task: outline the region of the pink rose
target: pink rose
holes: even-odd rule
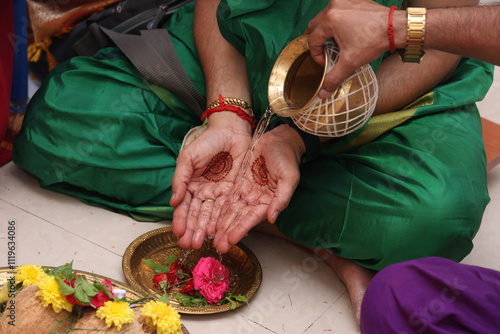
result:
[[[193,277],[194,289],[199,290],[201,295],[211,304],[217,303],[223,298],[225,293],[228,291],[230,282],[229,279],[229,270],[219,261],[212,257],[205,257],[200,259],[192,271]]]

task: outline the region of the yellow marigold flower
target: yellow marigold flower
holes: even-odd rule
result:
[[[40,289],[34,294],[40,297],[42,305],[46,307],[51,303],[54,312],[59,313],[63,310],[70,312],[72,311],[73,305],[67,300],[65,295],[61,294],[59,290],[59,286],[56,280],[53,276],[46,275],[45,277],[41,279],[36,283],[34,285]]]
[[[48,276],[43,270],[42,267],[35,265],[25,265],[17,267],[16,284],[22,282],[23,286],[27,286],[35,284],[42,279]]]
[[[157,301],[150,301],[143,306],[140,313],[144,316],[146,325],[156,329],[158,334],[175,334],[182,333],[182,327],[179,313],[171,306],[165,303]]]
[[[129,303],[121,301],[106,301],[103,306],[98,308],[96,312],[96,316],[101,319],[104,319],[106,323],[106,328],[110,328],[112,325],[116,326],[117,330],[121,330],[122,326],[125,324],[131,323],[134,319],[134,315],[133,311],[130,307]]]

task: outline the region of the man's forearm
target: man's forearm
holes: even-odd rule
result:
[[[384,60],[376,73],[379,84],[379,96],[374,114],[381,114],[401,109],[439,84],[452,73],[459,61],[459,57],[451,54],[433,50],[429,50],[422,60],[420,64],[415,64],[403,63],[400,56],[397,54],[392,55]]]
[[[482,60],[492,63],[496,65],[500,65],[500,5],[493,5],[489,6],[450,8],[429,9],[427,12],[426,30],[424,42],[424,48],[429,49],[434,49]],[[397,11],[394,18],[396,47],[401,48],[405,48],[406,38],[406,11]]]
[[[422,59],[420,64],[414,64],[402,63],[398,55],[394,54],[383,61],[377,72],[377,76],[379,83],[379,98],[375,113],[383,113],[398,110],[447,79],[454,70],[459,61],[459,56],[435,50],[429,50]],[[409,6],[416,7],[425,7],[430,11],[434,8],[470,5],[471,6],[477,4],[477,0],[412,0]],[[405,48],[406,40],[406,27],[407,23],[406,16],[406,10],[403,20],[401,16],[395,17],[394,23],[397,24],[395,30],[397,47]],[[402,31],[405,37],[400,37]],[[401,45],[403,39],[405,42]]]

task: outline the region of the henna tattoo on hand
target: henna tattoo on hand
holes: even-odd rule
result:
[[[268,170],[267,170],[265,158],[261,155],[253,162],[251,169],[252,175],[254,180],[258,185],[263,186],[267,186],[268,184]]]
[[[215,182],[219,182],[225,178],[232,168],[233,164],[233,158],[229,152],[223,151],[218,153],[212,158],[207,167],[203,173],[202,176],[208,180]]]

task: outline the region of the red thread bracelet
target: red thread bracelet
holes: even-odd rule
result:
[[[396,52],[395,39],[394,33],[393,18],[394,11],[398,8],[394,5],[390,7],[388,23],[388,34],[390,50],[391,53],[395,53]]]
[[[240,118],[249,122],[253,130],[255,127],[255,125],[251,116],[250,116],[241,108],[236,106],[224,104],[220,106],[215,108],[211,108],[206,110],[201,117],[201,121],[203,121],[208,117],[214,113],[216,112],[227,111],[235,112]]]

